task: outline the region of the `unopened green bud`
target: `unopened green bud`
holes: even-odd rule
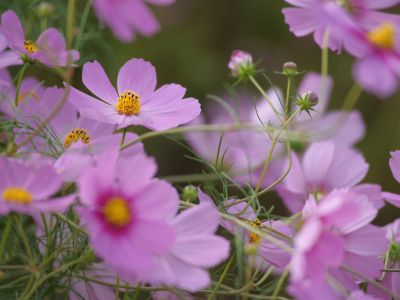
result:
[[[191,185],[190,186],[186,186],[182,191],[181,195],[181,199],[186,201],[191,202],[198,199],[198,195],[197,188]]]
[[[37,13],[39,17],[47,17],[53,14],[55,9],[55,8],[53,4],[46,2],[44,2],[40,4],[37,10]]]
[[[300,106],[301,110],[302,111],[306,111],[310,116],[311,117],[309,110],[315,110],[311,107],[313,107],[318,104],[319,99],[317,94],[311,91],[307,91],[301,95],[299,101],[298,99],[296,104]]]
[[[400,257],[400,244],[394,241],[392,241],[390,245],[389,256],[393,261],[396,261],[398,257],[399,259]]]
[[[96,262],[100,262],[101,260],[97,257],[96,256],[93,249],[91,248],[86,248],[84,252],[85,261],[90,264]]]
[[[296,73],[297,71],[297,65],[295,63],[291,62],[288,62],[283,65],[283,70],[286,75],[292,75]]]

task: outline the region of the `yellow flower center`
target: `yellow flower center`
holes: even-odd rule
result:
[[[261,240],[261,237],[258,235],[252,232],[250,232],[249,243],[254,244],[259,244]],[[248,220],[248,221],[252,227],[255,227],[259,229],[259,228],[263,228],[263,226],[259,220],[258,218],[254,221],[252,221]]]
[[[104,207],[103,211],[106,221],[115,226],[116,227],[121,227],[126,225],[131,220],[132,214],[131,210],[125,199],[124,199],[120,197],[114,197],[110,199],[109,199],[107,203]]]
[[[385,22],[378,26],[367,34],[368,40],[373,44],[379,47],[384,49],[393,50],[395,45],[395,37],[396,33],[395,26],[389,22]]]
[[[18,98],[18,103],[20,103],[25,97],[29,96],[32,92],[32,91],[27,90],[21,93],[20,94]],[[39,96],[35,93],[33,93],[32,96],[35,100],[39,102]]]
[[[31,40],[26,40],[24,43],[24,47],[27,51],[31,53],[31,54],[39,50],[46,50],[44,47],[39,44],[37,43],[39,42],[34,42]]]
[[[8,202],[22,204],[29,204],[32,200],[32,195],[27,191],[23,188],[15,187],[11,188],[8,188],[3,191],[3,199]]]
[[[128,116],[133,115],[137,115],[139,112],[141,108],[140,99],[140,95],[136,94],[137,93],[129,91],[124,91],[124,94],[120,94],[120,98],[119,96],[118,101],[116,104],[116,108],[119,113],[119,114],[123,114]]]
[[[72,129],[72,132],[67,135],[69,136],[65,137],[64,145],[65,143],[65,148],[69,148],[72,143],[72,142],[76,142],[80,140],[81,139],[83,143],[84,143],[88,144],[88,148],[91,148],[90,144],[90,140],[91,136],[89,135],[88,137],[88,131],[84,129],[75,128],[77,129]]]

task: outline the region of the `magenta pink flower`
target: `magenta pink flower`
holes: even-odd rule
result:
[[[291,273],[293,281],[297,282],[309,278],[315,285],[320,286],[324,285],[326,273],[334,278],[350,291],[358,289],[357,283],[353,280],[353,276],[340,269],[338,265],[343,264],[362,273],[372,279],[378,277],[380,273],[381,264],[378,258],[387,249],[383,229],[369,224],[377,214],[377,210],[369,200],[367,196],[355,193],[346,189],[335,190],[322,200],[318,204],[312,194],[303,209],[303,225],[294,240],[295,249],[292,261]]]
[[[392,158],[389,159],[389,165],[391,169],[394,178],[400,183],[400,151],[395,150],[397,151],[393,152],[390,152]],[[400,207],[400,195],[395,194],[388,192],[382,192],[382,197],[388,202],[398,207]]]
[[[243,68],[245,69],[250,68],[253,66],[252,56],[248,53],[244,51],[239,50],[235,50],[232,54],[228,66],[231,70],[233,76],[236,77],[241,73]]]
[[[333,51],[341,52],[342,47],[345,42],[342,35],[341,27],[343,22],[338,17],[334,22],[330,22],[321,14],[321,10],[325,9],[330,6],[336,6],[335,11],[340,11],[340,16],[345,16],[353,23],[364,30],[370,30],[383,22],[392,22],[400,25],[400,17],[397,15],[374,11],[378,9],[386,9],[400,3],[400,0],[371,0],[367,1],[361,0],[330,0],[326,1],[320,0],[284,0],[288,3],[295,6],[295,8],[284,8],[282,11],[285,17],[285,22],[290,25],[290,30],[298,37],[307,35],[313,33],[315,42],[322,48],[323,44],[323,39],[325,31],[328,27],[330,28],[329,43],[329,48]]]
[[[116,1],[110,0],[93,0],[93,7],[100,22],[106,23],[116,37],[124,42],[129,42],[133,40],[136,32],[145,36],[150,36],[160,30],[160,26],[157,20],[149,8],[147,7],[146,2],[155,5],[163,6],[172,4],[176,0],[120,0]],[[134,11],[134,17],[132,14]]]
[[[0,156],[0,166],[2,177],[0,180],[0,215],[5,215],[11,212],[25,214],[29,214],[41,212],[61,212],[71,205],[75,199],[75,195],[69,195],[57,198],[50,198],[59,191],[62,186],[63,182],[62,176],[57,174],[51,164],[46,163],[33,165],[26,161],[13,159]]]
[[[186,90],[179,85],[173,84],[165,85],[155,91],[156,81],[156,76],[155,69],[150,63],[140,59],[132,59],[125,64],[121,69],[118,76],[118,94],[114,89],[100,64],[96,61],[92,63],[86,63],[83,68],[83,82],[89,90],[104,101],[100,101],[71,87],[68,99],[79,111],[85,117],[102,122],[114,124],[118,124],[117,130],[131,125],[141,125],[153,130],[161,131],[175,127],[188,122],[200,114],[200,105],[196,99],[190,98],[183,99]]]
[[[400,269],[400,219],[396,219],[393,223],[385,226],[386,232],[386,238],[389,243],[388,247],[390,247],[390,252],[388,268],[395,269]],[[389,289],[396,294],[400,295],[400,272],[387,272],[381,284]],[[368,294],[375,295],[380,298],[384,300],[391,300],[392,297],[373,286],[369,285],[367,289]],[[382,260],[381,268],[384,269],[384,263]],[[386,253],[382,253],[382,258],[384,259]]]
[[[87,228],[90,233],[90,242],[96,254],[117,273],[122,274],[128,273],[142,277],[143,272],[155,266],[156,262],[154,256],[168,253],[173,245],[177,230],[162,220],[164,216],[176,212],[178,208],[179,196],[176,190],[169,183],[152,178],[158,169],[154,160],[142,154],[138,154],[126,165],[117,182],[116,183],[114,170],[119,156],[119,151],[111,149],[101,154],[97,167],[87,169],[80,178],[78,187],[83,207],[76,208],[86,222]]]
[[[282,198],[288,208],[294,213],[298,212],[303,208],[304,202],[311,195],[315,195],[318,201],[335,189],[344,188],[352,188],[362,180],[366,174],[369,167],[362,155],[353,149],[337,150],[335,144],[331,141],[322,141],[324,142],[313,143],[306,151],[301,161],[295,152],[292,152],[292,166],[290,171],[281,184],[277,186],[277,192]],[[380,186],[369,184],[363,184],[353,188],[353,192],[367,195],[377,208],[381,208],[384,204],[381,198],[381,194]],[[286,168],[285,165],[282,169]]]
[[[19,65],[23,63],[23,62],[20,58],[14,51],[10,50],[6,50],[8,47],[8,42],[2,33],[0,31],[0,69],[6,68],[6,67],[14,65]]]
[[[29,40],[25,40],[22,26],[17,16],[14,11],[9,10],[2,14],[0,31],[9,43],[9,47],[17,53],[24,61],[39,62],[51,68],[58,67],[64,67],[68,65],[75,66],[77,65],[71,64],[79,59],[79,52],[75,50],[70,50],[66,51],[66,45],[64,37],[54,28],[47,29],[41,34],[36,42]]]
[[[258,245],[258,254],[267,262],[279,268],[285,268],[291,260],[290,254],[268,241],[253,233],[251,233],[237,226],[233,227],[231,222],[221,219],[220,224],[222,226],[233,234],[239,234],[244,240],[247,243]],[[264,222],[260,222],[254,212],[251,206],[239,217],[249,220],[248,221],[252,226],[258,228],[263,228],[268,227],[276,230],[289,237],[292,237],[292,231],[285,223],[280,221],[268,220]],[[244,210],[246,203],[239,203],[228,208],[227,212],[231,214],[236,214]],[[198,194],[200,203],[209,203],[215,205],[211,197],[203,193],[199,187],[198,189]],[[234,203],[235,199],[231,199],[226,202],[227,205]]]

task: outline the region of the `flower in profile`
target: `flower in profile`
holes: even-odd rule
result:
[[[367,196],[358,194],[346,189],[332,191],[326,198],[317,202],[312,194],[303,209],[302,214],[303,222],[300,230],[294,239],[294,252],[292,260],[291,273],[294,282],[298,282],[308,278],[317,286],[323,286],[327,273],[350,291],[359,289],[358,284],[353,280],[351,275],[340,269],[338,265],[343,264],[359,272],[372,279],[378,277],[380,273],[381,263],[377,257],[387,249],[383,229],[369,224],[377,216],[377,210],[369,200]]]
[[[250,75],[251,76],[256,75],[257,71],[255,69],[256,64],[253,64],[252,55],[244,51],[239,50],[235,50],[232,54],[228,66],[231,70],[232,76],[240,79],[246,81]]]
[[[2,118],[10,119],[18,115],[14,109],[16,93],[16,88],[12,83],[12,79],[10,74],[7,69],[0,69],[0,80],[6,84],[0,86],[0,88],[2,95],[0,98],[0,108],[1,112],[5,114]],[[20,91],[18,99],[18,108],[22,110],[23,104],[23,100],[29,97],[33,100],[40,102],[43,97],[45,91],[45,87],[40,84],[39,80],[33,77],[27,77],[22,79],[20,87]]]
[[[87,161],[83,156],[87,157],[89,151],[92,155],[98,155],[107,148],[119,145],[122,137],[122,133],[114,134],[115,125],[100,122],[86,118],[82,116],[78,117],[78,113],[71,103],[66,102],[63,107],[49,123],[49,136],[45,135],[34,137],[32,142],[20,148],[19,151],[30,151],[50,153],[57,158],[66,150],[70,153],[79,154],[83,161]],[[16,139],[17,144],[26,138],[27,134],[32,134],[32,131],[27,126],[35,129],[49,114],[63,97],[64,89],[56,87],[51,87],[46,89],[40,102],[31,100],[21,108],[21,114],[16,118],[22,128],[15,127]],[[121,161],[137,153],[143,153],[143,144],[140,142],[124,149],[121,153]],[[128,141],[132,140],[138,136],[127,131],[125,140]],[[77,161],[78,165],[73,165],[77,168],[69,171],[77,171],[84,166]],[[81,142],[80,146],[74,146],[77,142]],[[73,168],[69,163],[64,166]]]
[[[141,273],[140,275],[145,282],[149,282],[152,286],[165,285],[169,286],[173,285],[193,293],[210,285],[211,281],[210,274],[204,269],[216,266],[229,257],[230,249],[230,242],[224,238],[215,234],[218,228],[221,219],[218,211],[213,204],[207,203],[202,203],[194,207],[187,209],[175,216],[171,215],[165,214],[165,219],[175,230],[177,236],[173,240],[173,244],[168,253],[160,253],[154,257],[156,262],[153,267],[147,271]]]
[[[14,65],[18,65],[23,63],[19,56],[13,51],[11,50],[6,50],[8,47],[8,42],[2,33],[0,31],[0,69],[6,68],[6,67]]]
[[[329,9],[329,6],[335,6],[335,11],[338,12],[356,26],[368,31],[383,22],[392,22],[400,25],[400,17],[397,15],[374,11],[380,9],[386,9],[399,3],[397,0],[391,1],[373,0],[369,1],[349,0],[336,0],[332,1],[314,0],[284,0],[288,3],[296,7],[284,8],[282,11],[285,17],[285,22],[290,25],[290,29],[297,37],[305,36],[313,33],[315,42],[322,48],[323,47],[324,33],[328,27],[330,32],[328,45],[331,50],[341,52],[343,44],[346,48],[346,41],[345,41],[340,28],[344,20],[336,17],[335,22],[331,22],[322,15],[320,10]]]
[[[173,84],[165,85],[155,91],[156,81],[156,74],[155,69],[150,63],[140,59],[132,59],[125,64],[120,70],[118,77],[118,94],[114,89],[100,64],[96,61],[92,63],[86,63],[83,68],[83,81],[87,88],[94,94],[99,97],[102,101],[85,94],[70,86],[69,101],[76,107],[83,116],[102,122],[113,124],[117,124],[117,130],[132,125],[141,125],[153,130],[159,131],[169,129],[186,123],[200,114],[200,105],[196,99],[190,98],[183,99],[186,90],[179,85]]]
[[[77,65],[71,64],[79,59],[79,52],[75,50],[70,50],[66,51],[66,45],[64,37],[54,28],[50,28],[44,31],[39,37],[37,41],[27,40],[25,38],[21,23],[14,11],[9,10],[2,14],[1,21],[0,31],[9,43],[9,47],[19,55],[23,61],[33,63],[39,62],[51,68],[69,66],[67,65],[75,66]]]
[[[90,236],[89,240],[94,250],[95,254],[99,257],[116,272],[120,274],[135,274],[141,278],[143,272],[150,269],[156,264],[155,255],[167,254],[173,245],[176,234],[175,230],[172,226],[162,220],[165,215],[177,213],[180,197],[171,184],[153,178],[157,170],[157,166],[153,159],[143,154],[138,154],[127,163],[117,183],[114,170],[119,156],[119,150],[111,148],[101,154],[96,168],[87,168],[78,181],[78,188],[81,198],[82,207],[77,208],[78,213],[85,219]]]
[[[390,152],[391,156],[392,156],[389,160],[389,165],[391,169],[394,178],[400,183],[400,151],[396,150],[395,152]],[[388,202],[395,206],[400,207],[400,195],[388,192],[382,192],[382,197]]]
[[[135,37],[135,32],[145,36],[151,36],[160,30],[160,26],[157,20],[145,2],[155,5],[163,6],[172,4],[176,0],[140,0],[122,1],[116,2],[112,0],[93,0],[93,7],[99,20],[107,25],[118,39],[124,42],[131,42]],[[132,12],[135,12],[135,16],[132,16]]]
[[[73,203],[75,199],[75,195],[69,195],[57,198],[50,198],[59,191],[62,186],[63,182],[62,176],[56,173],[52,165],[47,163],[39,164],[35,167],[24,160],[19,160],[2,156],[0,158],[0,168],[2,171],[2,177],[0,181],[0,215],[5,215],[11,212],[25,214],[29,214],[43,212],[62,212]]]
[[[320,200],[325,196],[335,189],[344,188],[353,188],[352,191],[367,195],[378,209],[384,205],[381,195],[381,189],[379,185],[365,184],[353,187],[362,180],[368,171],[369,167],[362,155],[353,149],[338,150],[332,141],[324,141],[311,144],[304,154],[301,160],[295,152],[292,152],[292,165],[291,170],[279,186],[276,187],[277,191],[290,211],[294,213],[299,212],[310,195],[315,195],[316,199]]]
[[[243,239],[246,244],[250,244],[257,247],[258,255],[262,257],[268,263],[279,268],[285,268],[291,260],[291,255],[274,244],[262,238],[256,234],[243,229],[237,226],[233,226],[231,222],[221,219],[220,224],[223,227],[233,234],[237,234]],[[253,210],[251,206],[250,206],[239,216],[245,219],[253,227],[260,229],[267,228],[271,228],[289,238],[292,238],[292,232],[288,225],[281,221],[267,220],[263,222],[260,222]],[[230,206],[227,210],[228,213],[233,214],[237,214],[241,212],[245,209],[247,202],[243,202]],[[200,203],[209,203],[214,205],[214,201],[208,195],[203,193],[199,187],[198,190],[198,194]],[[226,205],[230,205],[234,203],[235,199],[226,200]],[[287,242],[282,240],[283,244]]]
[[[387,269],[400,269],[400,219],[397,219],[392,223],[385,226],[386,232],[386,236],[388,244],[389,252],[388,262]],[[398,295],[400,294],[400,276],[399,272],[386,272],[385,276],[381,284],[389,289],[393,292]],[[375,295],[379,298],[386,300],[391,300],[391,296],[385,293],[370,284],[367,288],[368,295]],[[382,259],[381,269],[386,268],[384,262],[385,257],[387,253],[382,253]]]

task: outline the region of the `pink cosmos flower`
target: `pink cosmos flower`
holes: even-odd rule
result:
[[[19,56],[13,51],[11,50],[6,50],[8,47],[8,42],[2,33],[0,31],[0,69],[6,68],[6,67],[14,65],[19,65],[23,63]]]
[[[90,242],[96,254],[100,258],[116,272],[120,274],[135,274],[141,278],[143,272],[154,267],[156,262],[155,255],[167,254],[173,245],[176,235],[175,228],[162,220],[164,216],[177,211],[179,202],[179,196],[176,190],[168,183],[153,178],[157,170],[157,166],[154,160],[142,154],[138,154],[126,165],[117,182],[115,180],[115,174],[114,170],[120,153],[113,148],[102,153],[96,168],[88,168],[82,175],[78,183],[78,187],[83,207],[76,208],[85,220],[90,234]]]
[[[237,226],[234,227],[231,222],[221,219],[220,224],[222,226],[233,234],[239,234],[244,240],[247,243],[258,245],[258,252],[259,256],[269,263],[279,268],[285,268],[291,260],[290,254],[268,241],[255,234],[242,229]],[[248,220],[253,227],[260,228],[268,227],[277,230],[288,237],[292,237],[292,230],[284,222],[280,221],[268,220],[264,222],[260,222],[254,212],[251,205],[240,217]],[[227,212],[231,214],[236,214],[244,210],[246,203],[239,203],[228,208]],[[198,194],[200,203],[209,203],[215,205],[211,197],[203,193],[199,187],[198,189]],[[227,205],[234,203],[235,199],[231,199],[226,202]]]
[[[58,175],[51,165],[46,163],[35,166],[25,161],[0,156],[0,166],[2,177],[0,181],[0,215],[5,215],[11,212],[25,214],[29,214],[41,212],[61,212],[71,205],[75,199],[75,194],[57,198],[50,198],[59,191],[62,186],[63,182],[62,176]]]
[[[116,37],[124,42],[129,42],[133,40],[136,32],[145,36],[150,36],[160,30],[160,26],[157,20],[149,8],[147,7],[146,2],[151,4],[160,6],[169,5],[175,2],[175,0],[120,0],[116,1],[110,0],[93,0],[93,7],[100,22],[106,23]]]
[[[399,182],[400,182],[400,151],[396,150],[395,152],[390,152],[392,158],[389,159],[389,165],[391,169],[394,178]],[[400,207],[400,195],[395,194],[388,192],[382,192],[382,197],[388,202],[395,206]]]
[[[282,11],[285,17],[285,22],[290,26],[290,30],[298,37],[304,36],[313,33],[315,42],[322,48],[323,44],[324,33],[328,27],[330,28],[329,43],[329,48],[333,51],[341,52],[344,41],[340,27],[342,23],[338,17],[334,22],[329,22],[320,12],[328,6],[336,6],[336,11],[340,11],[340,16],[346,16],[354,25],[358,26],[364,30],[370,30],[383,22],[392,22],[400,25],[400,16],[391,14],[374,11],[378,9],[386,9],[400,3],[400,0],[330,0],[326,1],[320,0],[284,0],[288,3],[296,7],[294,8],[284,8]]]
[[[390,252],[388,268],[393,269],[400,269],[400,219],[397,219],[392,223],[385,226],[386,232],[386,237],[389,242]],[[389,289],[396,294],[400,295],[400,272],[387,272],[381,284]],[[368,294],[375,295],[380,298],[384,300],[391,300],[392,297],[373,286],[369,285],[367,289]],[[382,258],[384,259],[386,253],[382,253]],[[382,262],[381,267],[383,270],[384,266],[384,262]]]
[[[122,133],[114,134],[115,125],[100,122],[86,118],[82,116],[78,117],[78,113],[71,103],[66,102],[63,107],[49,123],[50,129],[45,131],[45,136],[39,136],[33,139],[32,143],[26,145],[20,148],[19,151],[36,151],[48,153],[58,158],[65,150],[80,152],[90,149],[90,153],[97,155],[109,147],[117,146],[121,143]],[[61,99],[64,93],[64,89],[55,87],[47,88],[40,102],[35,101],[31,99],[28,103],[24,103],[21,113],[17,118],[18,122],[23,125],[30,125],[34,130],[41,122],[51,112]],[[122,160],[135,154],[143,152],[143,144],[139,142],[125,149],[121,153]],[[19,143],[33,131],[26,128],[15,128],[16,138],[16,143]],[[124,140],[129,141],[137,137],[138,135],[127,132]],[[84,144],[79,151],[79,146],[68,149],[78,141],[80,141]],[[45,138],[50,138],[53,143],[49,143]],[[77,170],[83,166],[77,166]]]
[[[188,122],[197,116],[200,112],[200,105],[196,99],[190,98],[183,99],[186,90],[179,85],[173,84],[165,85],[155,91],[156,81],[156,76],[155,69],[150,63],[140,59],[132,59],[125,64],[121,69],[118,76],[118,94],[114,89],[100,64],[96,61],[92,63],[86,63],[83,68],[83,82],[89,90],[103,101],[94,98],[79,91],[72,87],[68,96],[69,101],[76,107],[83,116],[102,122],[114,124],[118,124],[117,130],[131,125],[141,125],[153,130],[160,131],[175,127]]]
[[[377,208],[381,208],[384,204],[381,195],[381,189],[379,185],[365,184],[353,187],[363,179],[367,172],[369,167],[362,155],[353,149],[337,150],[335,144],[331,141],[322,141],[324,142],[313,143],[306,151],[301,161],[295,152],[292,152],[292,166],[290,172],[276,189],[279,194],[290,211],[294,213],[299,211],[303,208],[304,202],[310,195],[314,195],[318,201],[335,189],[344,188],[352,188],[352,192],[367,195],[369,199]]]
[[[64,37],[54,28],[47,29],[41,34],[36,42],[29,40],[25,40],[22,26],[17,16],[14,11],[9,10],[2,14],[0,31],[9,43],[9,47],[17,53],[24,61],[28,60],[32,62],[39,62],[51,68],[60,67],[64,67],[68,65],[75,66],[72,63],[79,60],[79,52],[75,50],[70,50],[66,51],[66,45]]]
[[[140,276],[144,282],[148,282],[153,286],[163,285],[170,286],[176,286],[190,292],[194,292],[209,286],[211,282],[210,275],[205,269],[217,266],[229,256],[230,252],[230,242],[224,238],[215,234],[220,222],[220,217],[218,211],[213,204],[207,203],[202,203],[194,207],[190,208],[174,216],[165,212],[164,220],[168,222],[175,230],[176,234],[173,244],[168,253],[159,253],[154,256],[155,262],[154,267],[141,273]],[[123,277],[130,282],[129,275]]]
[[[16,89],[12,82],[12,77],[7,69],[0,69],[0,81],[5,83],[1,84],[0,88],[2,95],[0,99],[0,111],[4,114],[3,119],[10,119],[18,115],[14,109],[16,93]],[[19,96],[18,103],[18,108],[20,109],[23,107],[21,102],[32,93],[31,99],[40,102],[43,97],[45,91],[45,87],[40,84],[39,80],[33,77],[27,77],[22,79],[21,83]]]
[[[294,240],[295,249],[292,260],[291,274],[294,282],[298,282],[308,278],[317,286],[324,286],[326,272],[343,285],[347,290],[352,291],[359,288],[352,275],[340,269],[338,265],[343,264],[362,273],[372,279],[379,276],[380,263],[378,256],[387,249],[383,229],[369,224],[377,215],[377,211],[369,200],[367,196],[358,194],[346,189],[335,190],[322,200],[318,204],[312,194],[303,209],[303,225]]]
[[[232,54],[228,66],[231,70],[233,76],[235,77],[240,73],[242,68],[247,68],[252,66],[253,65],[252,56],[248,53],[244,51],[239,50],[235,50]]]

